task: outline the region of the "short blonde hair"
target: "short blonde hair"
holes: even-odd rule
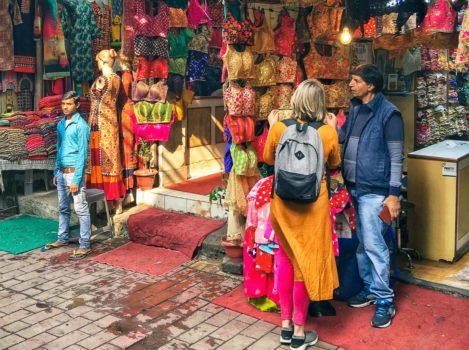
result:
[[[324,89],[321,83],[315,79],[308,79],[299,84],[291,99],[291,105],[293,112],[293,116],[305,121],[317,121],[322,122],[325,118],[327,113]]]

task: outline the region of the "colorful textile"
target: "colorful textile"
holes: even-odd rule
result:
[[[248,82],[245,83],[244,87],[237,85],[233,82],[230,81],[225,89],[224,88],[223,94],[224,100],[227,108],[228,114],[236,116],[253,116],[255,112],[255,105],[256,93],[251,87],[250,83]]]
[[[44,22],[43,33],[44,61],[44,79],[56,79],[70,76],[69,63],[65,47],[64,36],[61,23],[62,11],[62,4],[56,0],[45,0],[43,3]]]
[[[0,0],[0,71],[8,71],[14,68],[14,53],[13,30],[13,24],[16,25],[21,23],[21,15],[17,0]],[[13,20],[10,14],[13,13]]]
[[[135,152],[135,139],[132,121],[130,117],[133,112],[130,97],[132,81],[132,71],[124,70],[122,74],[122,83],[121,96],[120,100],[123,106],[121,116],[121,120],[120,137],[122,141],[121,145],[122,149],[123,175],[123,179],[126,189],[129,190],[135,187],[133,173],[137,165],[137,158]]]
[[[345,80],[348,78],[350,66],[349,50],[345,46],[337,44],[337,47],[329,46],[324,46],[324,48],[330,48],[332,52],[330,56],[319,53],[315,45],[311,45],[311,49],[307,56],[303,59],[307,76],[308,78],[323,79],[338,79]]]
[[[20,8],[21,22],[13,27],[14,48],[15,62],[15,71],[20,72],[31,73],[35,73],[35,65],[36,47],[33,35],[36,0],[17,0]],[[33,64],[33,71],[16,70],[21,67],[17,65],[18,62],[25,63],[29,62],[31,59]],[[32,66],[28,64],[28,69]]]
[[[469,67],[469,4],[465,11],[461,28],[459,36],[459,42],[455,62],[455,67],[458,72],[467,72]]]
[[[145,6],[145,0],[137,0],[131,2],[135,3],[135,34],[138,35],[148,36],[149,37],[158,36],[166,38],[168,32],[169,26],[169,10],[166,4],[162,1],[158,1],[158,10],[156,16],[151,16],[146,13]]]
[[[92,49],[92,41],[101,33],[97,26],[97,22],[92,9],[86,1],[74,0],[63,0],[64,10],[62,14],[62,25],[65,36],[69,42],[70,51],[69,54],[71,62],[72,77],[76,82],[91,81],[94,79],[94,70],[93,63],[95,60],[94,53]]]
[[[146,142],[159,141],[163,142],[167,142],[169,138],[171,127],[174,121],[174,117],[170,123],[162,124],[138,124],[136,118],[134,114],[130,115],[133,124],[135,135],[136,145],[140,144],[140,140],[143,138]]]
[[[246,142],[250,142],[254,140],[255,136],[255,124],[253,120],[249,117],[239,117],[228,115],[226,115],[224,119],[224,125],[229,128],[230,133],[232,140],[234,144],[242,144]]]
[[[275,85],[277,83],[276,66],[277,62],[271,56],[267,55],[262,62],[258,63],[259,64],[254,65],[254,79],[251,80],[251,85],[254,87],[259,87]]]
[[[226,48],[226,52],[223,56],[224,66],[228,74],[228,79],[230,80],[249,79],[254,78],[254,74],[253,70],[254,66],[254,58],[252,53],[249,47],[247,47],[242,51],[237,51],[234,47],[233,49],[229,44]]]
[[[247,147],[233,143],[230,149],[231,154],[233,161],[233,165],[232,172],[237,175],[246,175],[252,172],[252,168],[253,169],[257,167],[257,157],[255,152],[249,144]]]
[[[205,81],[205,76],[208,63],[208,54],[203,52],[195,51],[189,51],[189,55],[187,69],[187,80],[191,82],[194,81]]]
[[[273,33],[263,11],[254,8],[254,17],[262,23],[258,26],[253,28],[254,32],[254,44],[251,50],[255,53],[262,54],[270,53],[275,50],[275,45]]]
[[[223,37],[227,44],[233,44],[254,45],[254,34],[251,22],[247,19],[240,21],[236,20],[229,12],[223,24]]]
[[[143,101],[137,102],[134,106],[134,111],[136,118],[138,124],[147,124],[168,123],[171,121],[173,108],[171,103],[169,102],[164,103],[160,102],[153,103]]]
[[[275,53],[279,55],[290,57],[292,56],[294,51],[295,33],[295,20],[286,12],[279,15],[278,20],[279,25],[274,32],[275,47],[276,47]]]
[[[92,9],[96,22],[97,29],[99,30],[99,35],[93,38],[92,42],[92,46],[93,56],[94,57],[102,50],[108,50],[111,46],[111,16],[110,9],[109,5],[103,3],[102,7],[95,2],[91,4]],[[95,74],[98,75],[99,71],[96,60],[93,60],[95,67]]]
[[[427,13],[421,26],[421,30],[426,34],[432,34],[430,33],[440,32],[451,33],[455,31],[455,27],[457,22],[457,11],[453,9],[452,4],[450,0],[437,0],[434,4],[427,9]]]
[[[173,58],[186,57],[188,56],[188,50],[189,50],[188,46],[190,42],[194,36],[194,30],[187,28],[172,31],[168,34],[169,48],[169,57]]]
[[[207,12],[208,11],[208,7],[206,3],[200,4],[198,0],[189,0],[188,17],[189,27],[195,29],[201,24],[207,23],[210,27],[212,24],[211,19]]]

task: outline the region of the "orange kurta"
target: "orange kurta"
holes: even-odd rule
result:
[[[290,259],[294,267],[295,281],[304,281],[311,300],[329,300],[333,298],[333,291],[339,285],[332,240],[329,202],[325,176],[322,182],[320,194],[316,202],[312,203],[299,203],[284,201],[275,194],[270,207],[272,226],[282,247]],[[337,133],[335,129],[326,125],[317,130],[323,142],[324,158],[330,168],[337,168],[340,164],[340,152]],[[266,163],[273,164],[275,160],[275,150],[286,127],[284,123],[278,122],[271,127],[264,151],[264,159]]]

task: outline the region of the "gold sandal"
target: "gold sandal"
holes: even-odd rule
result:
[[[91,253],[91,249],[89,248],[80,248],[73,250],[72,254],[69,256],[68,260],[72,260],[72,261],[76,260],[80,260],[84,258],[90,254]]]
[[[54,242],[46,244],[44,248],[47,250],[55,249],[63,247],[68,245],[68,243],[64,243],[59,241],[55,241],[57,242]]]

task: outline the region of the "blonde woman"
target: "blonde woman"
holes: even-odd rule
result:
[[[282,344],[290,344],[291,349],[303,349],[318,342],[318,334],[313,330],[305,332],[304,327],[306,320],[308,305],[310,300],[330,300],[333,296],[333,291],[338,285],[338,277],[335,263],[329,214],[329,203],[325,175],[322,180],[319,198],[314,203],[307,203],[284,201],[275,194],[271,203],[271,222],[280,244],[278,255],[279,280],[278,285],[281,309],[282,327],[280,340]],[[326,108],[324,91],[322,85],[316,79],[309,79],[300,84],[291,99],[292,117],[301,123],[308,123],[317,121],[325,123],[327,119],[335,119],[334,115],[327,113]],[[337,130],[330,125],[324,125],[317,129],[322,141],[326,166],[332,169],[337,168],[341,163]],[[264,159],[267,164],[274,165],[276,148],[287,126],[282,122],[276,122],[271,127],[264,152]]]

